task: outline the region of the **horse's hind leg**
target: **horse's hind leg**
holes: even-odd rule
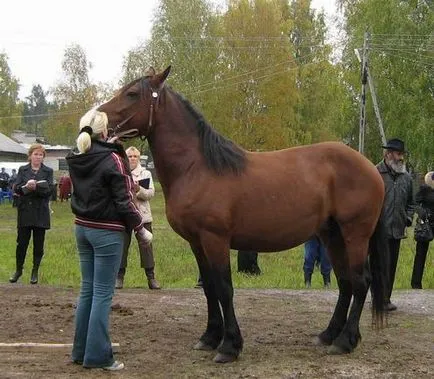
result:
[[[202,248],[191,245],[191,247],[195,255],[198,265],[203,284],[203,288],[207,301],[208,317],[206,330],[205,331],[200,338],[198,343],[194,347],[195,350],[213,350],[217,348],[223,338],[224,328],[223,320],[217,295],[214,285],[212,282],[212,276],[209,264],[207,261]]]
[[[331,345],[335,339],[339,336],[347,321],[347,316],[352,296],[352,286],[347,274],[347,262],[345,258],[345,243],[342,236],[340,227],[333,219],[329,219],[327,223],[323,225],[320,234],[321,239],[327,249],[328,256],[332,263],[337,280],[339,291],[339,297],[332,317],[327,328],[317,336],[315,343],[319,345]]]
[[[339,295],[337,303],[332,317],[327,328],[321,333],[319,335],[316,340],[316,344],[321,345],[331,345],[335,339],[339,336],[347,321],[347,315],[349,307],[351,302],[352,294],[352,288],[351,283],[349,280],[339,277],[339,274],[337,274],[337,280],[339,288]]]
[[[364,264],[351,270],[351,283],[353,291],[353,300],[347,322],[344,327],[339,336],[334,340],[332,345],[329,349],[329,354],[340,354],[353,352],[361,338],[359,327],[360,318],[366,298],[370,283],[370,274],[368,264],[368,260],[366,259]]]

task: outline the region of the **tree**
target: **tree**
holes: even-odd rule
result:
[[[0,132],[10,136],[14,129],[18,129],[21,121],[21,117],[22,108],[19,103],[18,98],[19,82],[12,74],[8,64],[8,56],[4,53],[0,53]]]
[[[413,162],[422,172],[431,167],[434,153],[434,72],[432,68],[434,61],[434,37],[432,33],[434,29],[434,4],[428,1],[370,0],[341,0],[340,3],[344,11],[346,43],[342,58],[346,82],[354,95],[355,104],[358,103],[360,83],[360,65],[354,53],[354,48],[361,48],[363,44],[363,36],[366,31],[370,32],[369,45],[369,68],[376,86],[376,92],[380,107],[387,138],[398,137],[406,141]],[[381,158],[381,143],[370,99],[367,104],[367,134],[365,143],[368,156],[375,161]]]
[[[49,105],[46,99],[47,93],[48,92],[44,91],[40,85],[34,85],[32,88],[31,95],[27,97],[23,103],[23,124],[28,132],[32,132],[38,135],[43,135],[43,126],[48,117]]]
[[[71,145],[73,144],[77,134],[80,117],[97,103],[98,99],[98,87],[90,82],[89,75],[89,71],[93,65],[88,61],[84,50],[78,45],[73,45],[65,50],[64,58],[62,62],[62,69],[64,73],[65,81],[56,86],[52,91],[57,107],[56,113],[50,118],[49,123],[46,129],[46,136],[51,143],[61,143]]]

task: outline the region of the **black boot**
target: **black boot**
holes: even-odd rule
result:
[[[38,282],[38,271],[39,267],[33,267],[31,274],[30,284],[37,284]]]
[[[154,269],[153,267],[151,268],[145,268],[145,273],[147,278],[148,284],[149,289],[153,290],[157,290],[161,289],[161,287],[157,280],[155,278],[154,273]]]
[[[330,274],[327,274],[323,275],[324,288],[329,289],[331,284]]]
[[[304,276],[305,286],[306,288],[310,288],[311,286],[311,275],[313,275],[309,273],[305,273]]]
[[[12,283],[16,283],[18,280],[22,275],[22,269],[17,269],[17,271],[9,278],[9,282]]]

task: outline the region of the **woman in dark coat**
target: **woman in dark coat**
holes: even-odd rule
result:
[[[45,231],[50,228],[50,218],[49,201],[51,194],[51,187],[53,183],[53,170],[42,163],[45,156],[45,148],[40,144],[32,144],[29,149],[28,156],[29,164],[20,167],[17,176],[14,188],[14,195],[16,200],[18,217],[17,222],[16,270],[9,280],[12,283],[16,283],[21,276],[31,235],[33,232],[33,266],[30,283],[35,285],[38,281],[38,271],[44,252]]]
[[[419,215],[424,218],[427,217],[431,228],[434,234],[434,171],[426,173],[425,182],[420,188],[415,198],[416,202],[419,206],[418,211]],[[416,253],[414,261],[413,271],[411,281],[411,285],[413,289],[422,289],[422,280],[425,263],[429,246],[429,242],[423,242],[417,241],[416,246]]]

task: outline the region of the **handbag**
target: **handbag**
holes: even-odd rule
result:
[[[418,216],[416,220],[416,224],[414,230],[414,239],[418,242],[429,242],[433,240],[434,238],[433,232],[430,225],[427,217],[423,218],[419,216]]]

